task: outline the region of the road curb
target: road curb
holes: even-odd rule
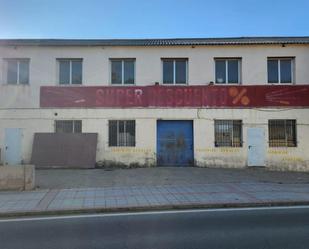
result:
[[[170,205],[146,206],[124,207],[115,207],[107,208],[103,207],[93,208],[64,209],[54,210],[36,210],[17,212],[0,213],[0,218],[13,218],[17,217],[38,216],[48,216],[63,215],[86,214],[109,213],[133,212],[154,211],[181,210],[194,209],[204,209],[227,208],[242,208],[259,207],[292,206],[298,206],[309,205],[309,201],[279,201],[275,202],[237,203],[225,203],[203,204],[194,204],[174,205]]]

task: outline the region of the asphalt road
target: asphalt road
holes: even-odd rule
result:
[[[31,219],[0,220],[0,249],[23,249],[27,248],[36,249],[44,249],[55,248],[59,249],[98,248],[140,248],[145,249],[152,248],[156,249],[163,248],[169,249],[176,248],[191,249],[204,248],[219,249],[223,248],[234,249],[261,249],[272,248],[288,249],[309,248],[309,207],[299,207],[287,208],[280,208],[241,209],[205,210],[193,210],[170,212],[157,212],[130,214],[131,213],[80,216],[29,218]]]

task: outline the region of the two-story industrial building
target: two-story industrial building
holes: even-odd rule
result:
[[[45,158],[46,150],[39,152],[43,145],[35,144],[36,135],[48,133],[57,135],[57,139],[65,134],[97,134],[95,145],[88,146],[86,142],[71,141],[71,145],[61,148],[66,154],[81,155],[91,147],[95,154],[95,161],[108,165],[165,166],[232,167],[238,168],[260,166],[280,170],[309,171],[309,37],[251,37],[247,38],[151,39],[87,40],[31,39],[0,40],[0,134],[1,164],[33,163],[34,155]],[[75,150],[71,146],[80,146]]]

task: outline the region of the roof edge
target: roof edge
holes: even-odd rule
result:
[[[258,45],[281,44],[309,44],[309,36],[290,36],[282,37],[278,36],[276,37],[270,36],[268,37],[243,37],[209,38],[182,38],[138,39],[0,39],[0,46],[189,46],[212,45]]]

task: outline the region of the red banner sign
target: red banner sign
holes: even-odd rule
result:
[[[276,86],[272,85],[230,86],[206,86],[199,85],[195,86],[145,86],[139,87],[135,86],[121,87],[108,86],[104,87],[96,86],[59,86],[41,87],[40,96],[40,107],[78,107],[82,108],[101,107],[127,108],[140,107],[236,107],[278,107],[287,106],[302,107],[309,106],[309,85],[304,85]]]

